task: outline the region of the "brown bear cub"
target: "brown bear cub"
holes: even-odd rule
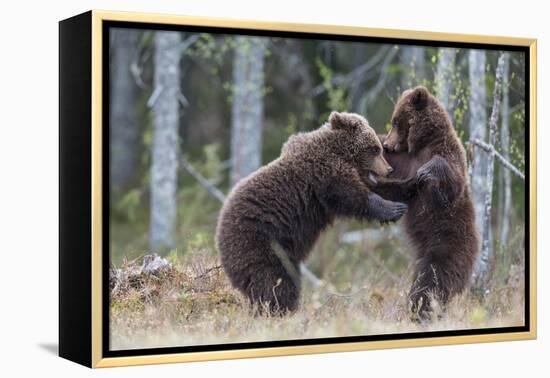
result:
[[[320,232],[337,217],[348,217],[385,222],[397,221],[408,210],[405,204],[389,201],[370,191],[366,184],[368,177],[376,181],[376,176],[386,176],[393,170],[383,157],[381,143],[374,131],[363,117],[355,114],[333,112],[325,125],[314,131],[294,135],[284,144],[280,157],[239,182],[231,192],[219,216],[216,234],[216,245],[221,257],[222,265],[233,286],[240,290],[261,313],[284,314],[298,308],[300,289],[300,262],[305,260]]]
[[[442,104],[422,86],[403,92],[392,115],[392,129],[383,142],[386,158],[394,170],[389,179],[378,181],[371,189],[389,200],[406,202],[410,207],[404,218],[404,226],[417,254],[416,266],[413,283],[409,296],[413,317],[419,320],[429,318],[432,311],[431,297],[435,297],[443,306],[455,295],[463,291],[469,284],[479,247],[479,238],[475,220],[475,213],[468,182],[466,157],[465,151]]]

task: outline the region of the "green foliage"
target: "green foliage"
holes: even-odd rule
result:
[[[516,167],[522,171],[525,171],[525,152],[524,140],[521,136],[521,133],[524,132],[525,118],[525,107],[524,103],[521,103],[519,109],[512,114],[512,120],[511,124],[512,128],[516,130],[519,129],[521,132],[513,134],[520,134],[516,137],[512,137],[510,141],[510,151],[512,162]]]
[[[127,191],[118,201],[114,203],[113,208],[114,212],[120,217],[121,215],[127,222],[133,223],[136,219],[136,215],[139,204],[140,206],[141,194],[141,190],[136,188]]]
[[[201,33],[198,40],[194,44],[188,51],[188,55],[197,56],[207,60],[212,60],[217,63],[221,63],[221,56],[218,54],[221,50],[213,35],[206,33]]]
[[[180,256],[178,252],[178,250],[177,248],[169,251],[166,257],[168,261],[172,264],[174,264],[178,262]]]
[[[320,118],[321,122],[327,118],[328,114],[331,110],[342,111],[350,110],[351,100],[347,89],[335,86],[333,83],[334,71],[327,65],[323,63],[321,59],[317,59],[316,61],[320,76],[322,77],[322,82],[327,94],[327,99],[326,108],[330,110],[326,113],[321,115]]]
[[[151,149],[153,137],[153,117],[152,113],[147,112],[143,117],[145,123],[141,137],[141,141],[142,151],[140,161],[140,170],[142,173],[140,185],[144,187],[148,185],[150,180],[151,153]],[[145,96],[142,96],[143,103],[142,107],[147,107],[146,102],[147,100]]]
[[[293,134],[297,132],[298,128],[298,119],[296,115],[292,113],[291,112],[288,116],[288,122],[286,127],[285,128],[285,133],[288,137]]]
[[[216,184],[220,182],[222,178],[221,166],[222,162],[220,158],[220,145],[217,143],[212,143],[204,146],[203,151],[205,158],[203,166],[205,177],[208,177],[210,181]]]
[[[454,103],[453,114],[453,123],[458,135],[461,139],[463,143],[466,142],[465,135],[465,131],[466,127],[465,123],[466,119],[465,118],[468,111],[468,105],[470,94],[468,90],[466,89],[466,85],[463,74],[458,70],[454,74],[453,86],[454,90],[450,97],[451,101]]]
[[[314,110],[314,106],[313,102],[310,98],[306,98],[305,100],[303,112],[303,120],[307,123],[311,123],[316,121],[316,118]],[[298,128],[301,129],[301,127],[299,124]]]
[[[194,178],[189,175],[184,175],[182,178],[183,184],[181,185],[177,195],[179,226],[183,237],[183,243],[188,244],[189,240],[192,236],[205,230],[210,231],[210,238],[213,239],[213,232],[218,210],[220,206],[219,202],[208,193]],[[218,152],[220,146],[216,144],[204,145],[203,152],[204,160],[191,162],[194,168],[198,171],[205,177],[209,178],[214,184],[219,183],[223,178],[221,163]]]
[[[205,251],[213,251],[214,249],[212,236],[209,232],[205,231],[200,231],[195,233],[194,233],[187,243],[187,248],[189,252]]]
[[[262,40],[253,42],[249,39],[226,38],[223,42],[233,50],[238,49],[240,53],[246,56],[251,54],[252,44],[255,43],[264,43],[264,58],[271,56],[271,51],[267,47],[269,42]],[[247,83],[243,86],[239,87],[235,86],[232,81],[225,81],[223,84],[223,88],[227,94],[227,100],[230,105],[233,101],[233,96],[235,95],[235,91],[243,91],[244,94],[256,90],[256,87],[251,83]],[[261,93],[261,97],[264,97],[273,91],[270,86],[265,85],[260,89]]]
[[[233,46],[232,42],[234,38],[217,38],[208,33],[201,33],[198,40],[188,49],[186,50],[186,54],[195,59],[200,60],[202,67],[207,70],[213,75],[218,75],[223,66],[226,55],[232,51]]]
[[[262,148],[263,164],[266,164],[275,159],[280,155],[282,145],[290,136],[298,131],[298,116],[293,113],[288,113],[285,127],[275,127],[264,130],[264,139],[265,141]]]

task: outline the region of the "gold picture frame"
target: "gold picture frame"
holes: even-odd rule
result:
[[[79,244],[77,240],[61,241],[60,251],[60,355],[64,357],[91,367],[106,367],[275,356],[423,346],[535,339],[537,334],[536,284],[537,174],[536,132],[537,116],[537,39],[385,29],[330,25],[268,22],[154,14],[118,12],[94,10],[60,23],[60,92],[67,90],[74,80],[81,80],[82,72],[68,73],[69,60],[73,59],[78,48],[89,49],[89,54],[83,54],[82,61],[89,58],[89,77],[82,88],[83,93],[90,91],[87,103],[80,98],[82,110],[89,106],[87,115],[64,115],[68,106],[76,99],[60,93],[61,152],[60,163],[62,168],[71,151],[63,150],[74,136],[68,131],[70,121],[90,121],[90,128],[82,127],[83,131],[78,136],[89,142],[89,179],[81,185],[90,185],[89,192],[70,194],[69,189],[63,190],[63,168],[61,172],[62,195],[68,206],[82,196],[89,196],[86,206],[90,219],[81,226],[89,237]],[[529,219],[528,283],[529,292],[525,294],[529,304],[528,331],[402,339],[256,348],[108,357],[103,354],[104,332],[103,289],[105,285],[103,243],[103,214],[106,209],[102,199],[104,162],[103,157],[103,92],[104,26],[105,22],[124,22],[150,24],[200,26],[246,30],[277,31],[410,40],[465,43],[483,45],[521,46],[527,49],[529,58],[529,93],[528,113],[529,117]],[[77,225],[71,224],[69,211],[61,204],[61,222],[60,239],[65,240]],[[79,289],[83,306],[79,311],[89,312],[89,316],[75,320],[80,315],[72,309],[74,302]],[[74,250],[75,246],[86,249],[85,258],[69,257],[69,248],[72,254],[81,252]],[[78,340],[86,345],[79,351],[75,351]],[[81,41],[74,35],[79,32],[85,33]],[[73,168],[66,166],[66,174],[70,175]],[[89,285],[74,280],[89,280]],[[73,276],[85,272],[81,278]]]

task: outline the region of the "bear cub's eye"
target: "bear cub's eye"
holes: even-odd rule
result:
[[[369,148],[369,152],[375,155],[377,155],[381,153],[381,149],[379,147],[375,146],[376,147],[371,147]]]

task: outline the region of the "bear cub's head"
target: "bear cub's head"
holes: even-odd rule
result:
[[[334,142],[335,140],[337,154],[357,169],[361,176],[375,182],[377,176],[387,176],[394,170],[384,158],[381,143],[374,129],[371,128],[367,120],[363,117],[355,113],[337,112],[332,112],[329,117],[329,121],[327,125],[335,135]]]
[[[451,122],[442,104],[423,86],[418,87],[404,91],[394,110],[391,121],[391,130],[384,142],[384,149],[388,152],[402,152],[415,153],[432,143],[439,143],[452,127]]]

